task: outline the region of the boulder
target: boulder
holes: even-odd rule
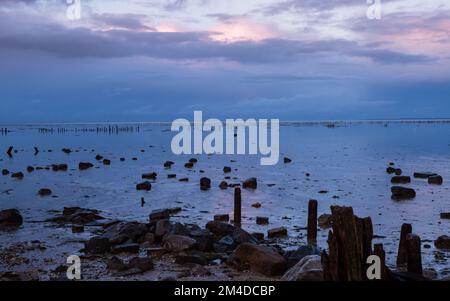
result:
[[[288,268],[290,268],[297,264],[297,263],[305,257],[311,255],[320,255],[320,251],[316,246],[310,245],[302,245],[304,246],[300,246],[297,250],[293,250],[285,252],[284,256],[286,259]]]
[[[436,248],[439,249],[450,249],[450,237],[446,235],[442,235],[436,239],[434,243]]]
[[[149,191],[151,190],[151,183],[147,181],[140,183],[136,185],[136,190]]]
[[[286,259],[278,253],[274,248],[268,246],[256,245],[249,243],[244,243],[239,245],[233,253],[229,261],[233,265],[242,270],[249,269],[267,276],[271,276],[280,275],[284,273],[286,269]]]
[[[182,210],[180,207],[173,207],[175,208],[170,208],[153,210],[149,215],[149,218],[150,222],[155,222],[162,219],[170,219],[170,216],[179,212]]]
[[[131,243],[127,244],[123,244],[114,246],[111,250],[111,253],[115,254],[124,253],[139,253],[140,246],[136,243]]]
[[[184,167],[189,169],[192,168],[193,168],[194,164],[195,163],[189,162],[187,163],[185,163]]]
[[[268,230],[268,238],[277,238],[286,237],[288,234],[287,229],[284,227],[277,227],[279,228],[275,228]]]
[[[127,268],[137,269],[141,271],[141,272],[145,272],[151,270],[153,270],[154,266],[152,259],[147,257],[133,257],[129,262],[127,266],[129,267]]]
[[[17,228],[21,226],[23,222],[23,219],[20,213],[17,209],[6,209],[8,210],[4,210],[0,211],[0,229],[4,229]]]
[[[90,239],[86,242],[84,244],[84,251],[85,253],[94,254],[103,254],[109,252],[111,245],[108,239],[103,237],[102,237],[97,236]]]
[[[9,173],[9,170],[5,169],[2,169],[2,175],[4,176],[9,175],[10,171]]]
[[[23,179],[24,178],[24,174],[21,172],[14,172],[16,173],[12,173],[11,176],[13,178],[19,179]]]
[[[214,221],[228,222],[230,219],[229,214],[218,214],[220,215],[215,215],[214,217]]]
[[[214,237],[212,233],[209,230],[205,229],[201,229],[201,228],[197,226],[193,226],[190,230],[189,235],[191,238],[195,239],[197,244],[196,247],[199,251],[208,252],[212,251],[215,248],[213,247],[214,241]]]
[[[127,265],[122,260],[115,256],[112,257],[107,259],[107,263],[106,261],[107,267],[108,269],[118,271],[122,271],[127,269]]]
[[[285,164],[290,163],[293,161],[289,158],[287,157],[283,157],[285,158],[283,160]]]
[[[398,186],[395,186],[391,187],[392,196],[390,197],[394,200],[406,200],[415,198],[416,194],[415,190],[411,188],[407,188]]]
[[[71,149],[67,148],[63,148],[62,151],[63,152],[67,154],[69,154],[73,151]]]
[[[169,220],[163,219],[162,220],[158,220],[156,223],[155,234],[156,237],[162,237],[170,233],[173,227]]]
[[[143,179],[155,180],[157,178],[157,174],[154,172],[149,173],[142,174],[141,178],[142,176],[142,180]]]
[[[50,189],[46,188],[43,188],[38,191],[38,195],[42,197],[49,196],[53,193],[52,192]]]
[[[111,163],[112,162],[108,159],[103,159],[103,164],[106,165],[110,165]]]
[[[226,166],[223,168],[223,172],[226,173],[230,173],[232,171],[231,167]]]
[[[219,188],[223,190],[227,189],[228,187],[228,183],[226,181],[222,181],[219,185]]]
[[[80,162],[79,165],[79,170],[86,170],[93,167],[94,165],[92,163],[86,162]]]
[[[322,266],[321,261],[321,257],[318,255],[310,255],[306,256],[284,274],[281,279],[284,281],[324,281]]]
[[[68,165],[66,164],[53,164],[52,166],[52,170],[56,172],[59,171],[67,171],[68,169]]]
[[[98,161],[99,161],[103,160],[103,156],[100,155],[96,155],[95,159]]]
[[[270,218],[266,217],[257,216],[256,219],[256,224],[261,225],[265,225],[269,224],[269,219]]]
[[[122,244],[126,242],[134,242],[136,243],[149,232],[148,226],[145,224],[137,222],[118,222],[106,228],[105,231],[100,237],[108,239],[111,245],[115,245]]]
[[[171,161],[167,161],[164,163],[164,167],[167,168],[171,168],[171,166],[175,163]]]
[[[35,168],[31,166],[28,166],[27,168],[27,172],[31,173],[32,172],[36,169]]]
[[[59,223],[70,223],[82,225],[90,223],[99,220],[104,219],[98,214],[99,212],[97,210],[80,208],[81,207],[65,207],[63,210],[62,215],[57,216],[53,218],[47,220],[47,221]]]
[[[443,219],[450,219],[450,212],[444,212],[440,213],[440,218]]]
[[[206,229],[207,229],[217,237],[221,237],[232,234],[235,228],[233,225],[224,222],[216,221],[211,221],[206,224]]]
[[[428,183],[431,184],[438,185],[442,185],[443,181],[443,180],[442,176],[438,175],[435,175],[428,177]]]
[[[187,250],[193,248],[196,244],[196,240],[187,236],[185,236],[172,234],[170,235],[169,235],[164,239],[163,246],[167,251],[174,252],[178,252]]]
[[[257,187],[257,179],[253,177],[248,179],[243,182],[243,188],[252,189],[256,189]]]
[[[171,179],[176,178],[176,174],[169,174],[168,173],[167,178]]]
[[[331,227],[331,214],[323,214],[319,216],[318,221],[318,226],[323,229],[326,229]]]
[[[411,178],[408,176],[395,176],[391,178],[391,183],[396,184],[406,184],[411,182]]]
[[[210,179],[206,177],[202,177],[200,180],[200,189],[204,191],[209,190],[211,187],[211,181]]]

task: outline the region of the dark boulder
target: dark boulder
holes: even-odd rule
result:
[[[392,196],[390,197],[394,200],[406,200],[415,198],[416,194],[415,190],[411,188],[407,188],[398,186],[395,186],[391,187]]]
[[[53,164],[52,166],[52,170],[56,172],[59,171],[67,171],[68,169],[68,165],[66,164]]]
[[[443,181],[443,180],[442,176],[438,175],[435,175],[428,177],[428,183],[431,184],[438,185],[442,185]]]
[[[206,229],[207,229],[217,237],[221,237],[232,234],[235,228],[233,225],[224,222],[218,221],[211,221],[206,224]]]
[[[229,214],[218,214],[220,215],[215,215],[214,217],[214,221],[229,222],[230,218],[229,219]]]
[[[150,182],[146,181],[141,183],[140,183],[136,185],[136,190],[145,191],[150,191],[152,186]]]
[[[84,247],[84,251],[85,253],[94,254],[102,254],[106,253],[110,251],[111,245],[108,239],[106,238],[101,237],[97,236],[92,238],[86,242],[85,241]]]
[[[228,183],[226,181],[222,181],[219,185],[219,188],[222,190],[224,190],[228,188]]]
[[[411,182],[411,178],[408,176],[395,176],[391,178],[391,183],[396,184],[406,184]]]
[[[22,179],[24,178],[24,174],[21,172],[15,172],[17,173],[12,173],[11,177],[14,178],[18,179]]]
[[[191,249],[196,245],[196,240],[187,236],[178,235],[172,234],[170,234],[164,239],[163,246],[167,251],[174,252],[179,252]]]
[[[38,191],[38,195],[42,197],[49,196],[53,193],[52,192],[50,189],[46,188],[43,188]]]
[[[316,246],[310,245],[302,245],[304,246],[300,246],[297,250],[293,250],[285,252],[284,256],[286,259],[288,268],[290,268],[297,264],[300,260],[307,256],[312,255],[320,255],[320,251]]]
[[[79,165],[79,170],[86,170],[92,168],[94,165],[92,163],[88,162],[80,162]]]
[[[9,173],[9,170],[5,169],[2,169],[2,175],[4,176],[9,175],[10,171]]]
[[[434,243],[436,248],[439,249],[446,249],[446,250],[450,249],[450,237],[446,235],[442,235],[436,239]]]
[[[430,172],[414,172],[413,176],[415,177],[413,178],[427,179],[432,176],[438,175],[437,174]]]
[[[226,166],[223,168],[223,172],[226,173],[230,173],[232,169],[231,168],[231,167]]]
[[[284,227],[277,227],[279,228],[275,228],[268,230],[268,238],[277,238],[286,237],[288,234],[287,229]]]
[[[141,175],[142,179],[155,180],[157,178],[157,174],[154,172],[150,172],[152,173],[146,173]]]
[[[203,191],[209,190],[211,187],[211,180],[209,178],[205,177],[204,177],[200,179],[200,189]]]
[[[140,246],[136,243],[127,243],[129,244],[124,244],[113,246],[111,250],[111,253],[115,254],[124,253],[139,253]]]
[[[290,163],[293,161],[289,158],[287,157],[283,157],[285,158],[283,160],[285,164]]]
[[[171,166],[175,163],[171,161],[167,161],[164,163],[164,167],[167,168],[171,168]]]
[[[103,164],[106,165],[110,165],[111,164],[111,160],[107,159],[103,159]]]
[[[270,218],[266,217],[257,216],[256,219],[256,224],[261,225],[265,225],[269,224],[269,219]]]
[[[255,178],[250,178],[248,179],[243,182],[243,188],[252,189],[256,189],[257,187],[257,179]]]
[[[23,222],[23,219],[20,213],[17,209],[8,209],[0,211],[0,229],[2,230],[4,229],[17,228],[21,226]]]

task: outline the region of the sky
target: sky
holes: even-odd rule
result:
[[[277,118],[283,121],[304,120],[422,118],[450,118],[450,0],[442,0],[159,0],[150,1],[138,0],[122,1],[80,0],[80,19],[73,17],[71,0],[0,0],[0,123],[43,122],[168,121],[178,118],[193,118],[193,110],[202,110],[205,118]]]

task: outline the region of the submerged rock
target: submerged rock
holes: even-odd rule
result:
[[[23,222],[23,219],[20,213],[17,209],[8,209],[0,211],[0,230],[8,229],[13,228],[17,228],[21,226]]]
[[[450,212],[444,212],[440,213],[440,218],[443,219],[450,219]]]
[[[256,189],[257,187],[257,179],[253,177],[248,179],[243,182],[243,188],[252,189]]]
[[[283,159],[285,164],[290,163],[293,161],[289,158],[287,157],[283,157],[285,158]]]
[[[151,189],[151,183],[147,181],[140,183],[136,185],[136,190],[150,191]]]
[[[269,224],[269,219],[270,218],[266,217],[257,216],[256,219],[256,224],[261,225],[265,225]]]
[[[204,177],[200,179],[200,189],[203,191],[209,190],[211,187],[211,180],[209,178],[205,177]]]
[[[149,173],[142,174],[141,178],[142,176],[142,180],[143,179],[155,180],[157,178],[157,174],[154,172]]]
[[[17,173],[12,173],[11,177],[14,178],[18,179],[22,179],[24,178],[24,174],[21,172],[15,172]]]
[[[38,195],[42,197],[49,196],[53,193],[52,192],[50,189],[46,188],[43,188],[38,191]]]
[[[99,215],[99,213],[97,210],[81,208],[79,207],[65,207],[61,215],[54,218],[48,219],[47,221],[59,223],[70,223],[82,225],[90,223],[104,218]]]
[[[166,168],[171,168],[171,166],[175,163],[171,161],[166,161],[163,166]]]
[[[414,175],[414,178],[428,179],[429,177],[437,175],[437,174],[430,172],[414,172],[413,177]]]
[[[406,200],[415,198],[416,194],[415,190],[411,188],[407,188],[398,186],[395,186],[391,187],[392,196],[390,197],[394,200]]]
[[[323,272],[321,261],[321,257],[318,255],[307,255],[295,265],[286,272],[281,279],[284,281],[324,281]]]
[[[223,190],[227,189],[228,187],[228,183],[226,181],[222,181],[219,185],[219,188]]]
[[[428,183],[431,184],[438,185],[442,185],[443,181],[443,180],[442,176],[438,175],[435,175],[428,177]]]
[[[189,169],[192,168],[193,168],[194,164],[195,163],[189,162],[187,163],[185,163],[184,167]]]
[[[434,243],[436,248],[439,249],[450,249],[450,237],[446,235],[442,235],[436,239]]]
[[[10,171],[9,173],[9,170],[5,169],[2,169],[2,175],[4,176],[9,175]]]
[[[27,172],[31,173],[32,172],[36,169],[35,168],[31,166],[28,166],[27,168]]]
[[[277,238],[286,237],[288,234],[287,229],[284,227],[277,227],[279,228],[275,228],[268,230],[268,238]]]
[[[67,171],[68,169],[68,165],[66,164],[53,164],[52,166],[52,170],[56,172],[59,171]]]
[[[232,171],[231,167],[226,166],[223,168],[223,172],[226,173],[230,173]]]
[[[229,263],[241,270],[249,269],[267,276],[271,276],[280,275],[284,273],[287,267],[285,258],[278,253],[274,248],[268,246],[256,245],[248,243],[243,243],[237,247],[229,260]]]
[[[214,217],[214,221],[228,222],[230,220],[229,215],[230,214],[218,214],[220,215],[215,215]]]
[[[79,165],[79,170],[86,170],[93,167],[94,165],[92,163],[88,162],[80,162]]]
[[[406,184],[411,182],[411,178],[408,176],[395,176],[391,178],[391,183],[396,184]]]
[[[110,165],[111,163],[112,162],[108,159],[103,159],[103,164],[106,165]]]

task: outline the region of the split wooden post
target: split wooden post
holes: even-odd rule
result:
[[[239,227],[241,226],[241,189],[238,187],[236,187],[234,193],[234,224]]]
[[[407,265],[407,243],[406,241],[407,235],[412,233],[412,225],[406,223],[402,225],[401,230],[399,246],[397,258],[397,262],[396,260],[397,266]]]
[[[318,205],[317,200],[310,200],[308,204],[308,215],[307,234],[307,238],[308,244],[312,245],[316,245],[317,241],[317,209]]]
[[[408,272],[420,275],[424,274],[423,273],[421,255],[421,240],[419,236],[411,233],[407,235],[406,239],[407,245],[407,268]]]

